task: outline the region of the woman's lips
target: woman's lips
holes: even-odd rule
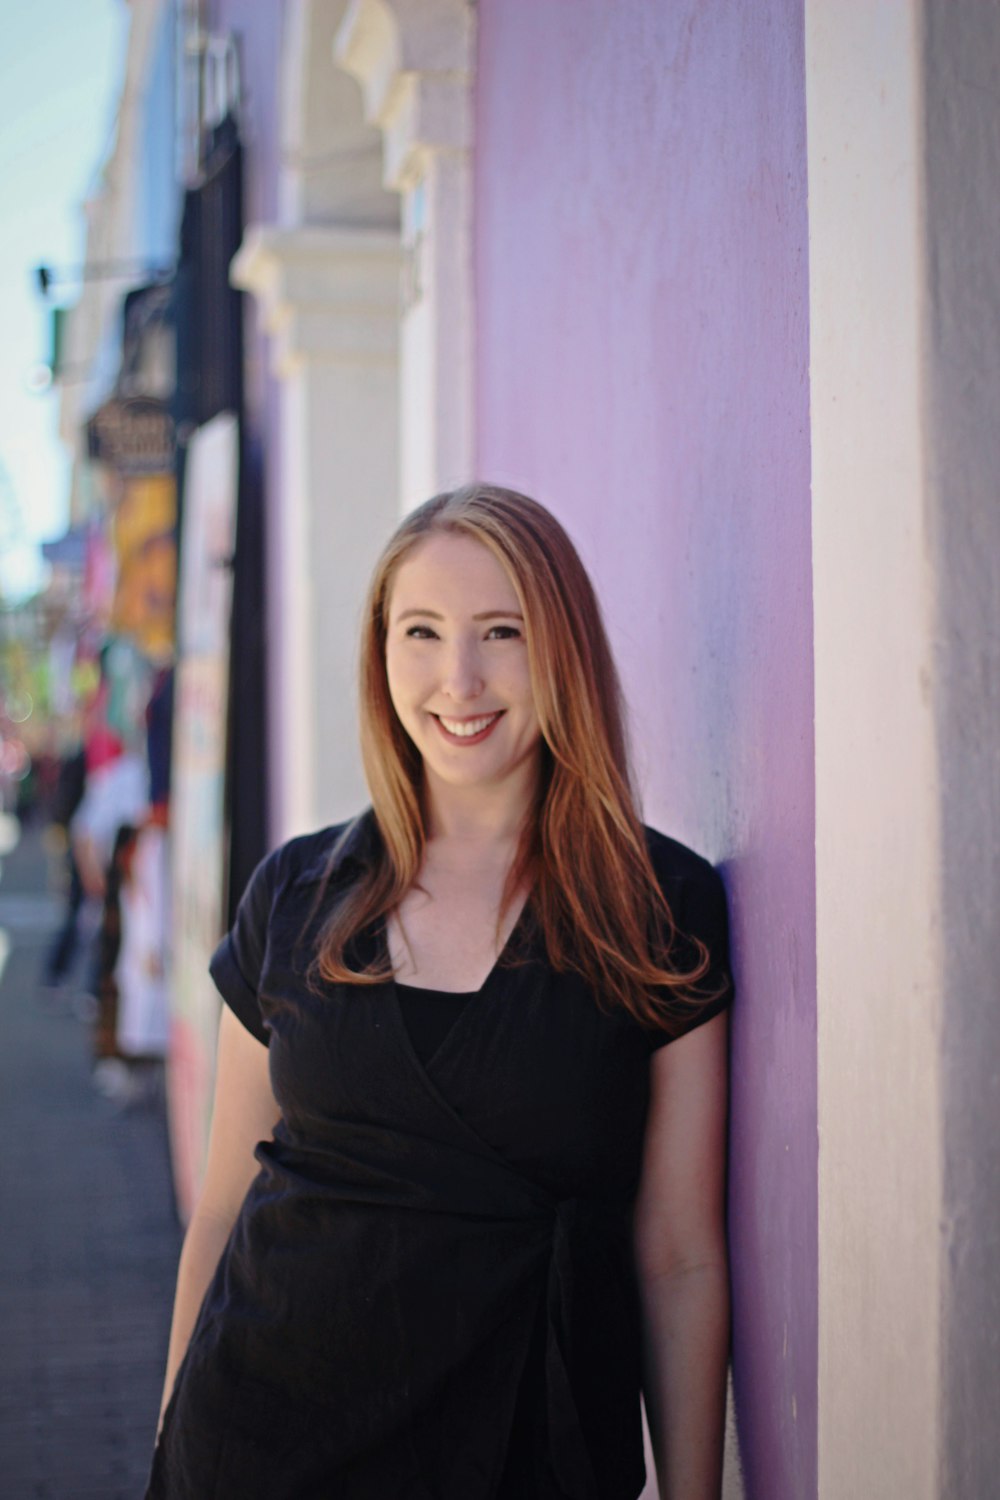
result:
[[[492,713],[465,719],[459,719],[448,717],[447,721],[436,713],[432,715],[442,735],[449,743],[464,747],[479,744],[491,734],[505,711],[500,710]],[[449,729],[448,724],[457,726],[453,729]]]

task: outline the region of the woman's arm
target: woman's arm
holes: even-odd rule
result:
[[[661,1500],[719,1500],[721,1482],[729,1324],[729,1291],[725,1228],[725,1174],[727,1090],[727,1016],[723,1013],[655,1053],[651,1066],[651,1096],[641,1180],[636,1206],[635,1247],[645,1335],[645,1395]]]
[[[280,1113],[270,1084],[267,1049],[243,1025],[225,1004],[220,1020],[213,1112],[204,1183],[186,1232],[179,1265],[167,1364],[158,1430],[203,1299],[248,1188],[258,1169],[253,1153],[258,1141],[269,1138]]]

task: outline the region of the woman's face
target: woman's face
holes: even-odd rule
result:
[[[419,543],[398,567],[390,593],[386,662],[389,690],[398,718],[421,754],[429,783],[458,787],[508,785],[513,795],[524,792],[534,780],[540,745],[540,732],[531,686],[525,628],[517,595],[503,567],[485,546],[468,537],[442,531]]]

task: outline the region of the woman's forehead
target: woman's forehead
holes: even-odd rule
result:
[[[520,613],[517,592],[505,568],[488,547],[474,538],[450,532],[439,532],[423,539],[400,561],[392,580],[389,603],[394,615],[404,610],[425,608],[461,613],[505,609]]]

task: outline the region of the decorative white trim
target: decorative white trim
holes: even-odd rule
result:
[[[385,0],[350,0],[334,41],[334,57],[339,66],[358,79],[362,86],[365,119],[381,125],[387,116],[402,70],[401,39],[398,22]]]
[[[474,52],[474,13],[464,0],[350,0],[333,43],[335,61],[360,82],[366,119],[380,128],[383,138],[383,183],[403,196],[403,245],[407,275],[401,319],[401,492],[404,509],[435,491],[462,482],[473,474],[474,447],[472,225],[472,125],[471,80]]]
[[[320,359],[395,364],[398,356],[398,291],[400,252],[398,236],[390,232],[307,226],[287,230],[260,224],[249,228],[231,267],[232,284],[255,294],[260,304],[264,327],[273,336],[272,369],[282,379],[297,369],[303,360]]]

